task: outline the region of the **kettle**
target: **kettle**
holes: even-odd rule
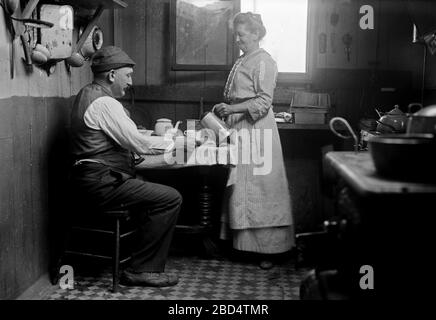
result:
[[[377,121],[377,132],[384,133],[402,133],[406,132],[408,116],[400,110],[398,105],[395,105],[393,109],[386,113],[382,113],[376,109],[376,111],[381,118]]]

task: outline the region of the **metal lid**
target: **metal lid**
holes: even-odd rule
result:
[[[386,113],[389,115],[406,115],[400,110],[398,105],[395,105],[394,108],[395,109],[393,109]]]

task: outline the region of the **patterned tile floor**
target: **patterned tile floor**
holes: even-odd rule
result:
[[[120,286],[120,290],[117,294],[110,291],[112,280],[110,270],[103,271],[100,275],[88,276],[76,274],[74,289],[61,289],[55,286],[47,295],[47,300],[218,300],[222,299],[231,300],[299,300],[299,284],[307,273],[307,269],[295,269],[292,262],[285,262],[269,270],[263,270],[253,263],[234,261],[226,259],[216,259],[208,260],[195,257],[185,257],[171,256],[168,261],[165,271],[179,275],[179,284],[173,287],[161,288]]]

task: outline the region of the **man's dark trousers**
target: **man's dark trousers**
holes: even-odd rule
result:
[[[182,198],[178,191],[171,187],[137,179],[133,176],[99,163],[82,163],[73,167],[71,177],[71,184],[78,202],[104,209],[118,209],[122,207],[131,211],[134,218],[141,226],[138,242],[134,249],[134,257],[131,262],[129,271],[138,273],[143,272],[163,272],[178,215],[182,202]]]

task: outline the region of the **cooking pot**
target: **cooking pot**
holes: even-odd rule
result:
[[[380,117],[377,121],[377,126],[376,130],[381,133],[402,133],[406,132],[407,124],[407,115],[400,110],[398,105],[395,105],[393,109],[385,113],[381,113],[380,111],[376,110]]]
[[[427,181],[436,182],[436,137],[432,134],[384,134],[386,135],[375,136],[371,137],[368,142],[369,150],[377,173],[381,175],[389,178],[410,181],[418,181],[422,182]]]
[[[33,50],[31,54],[32,63],[38,65],[46,63],[48,60],[47,56],[41,52],[37,50]]]
[[[102,31],[99,27],[95,26],[94,27],[88,36],[80,51],[82,55],[86,58],[90,57],[98,50],[103,46],[103,33]]]
[[[420,110],[409,117],[407,129],[407,133],[436,133],[436,105],[430,105]]]

